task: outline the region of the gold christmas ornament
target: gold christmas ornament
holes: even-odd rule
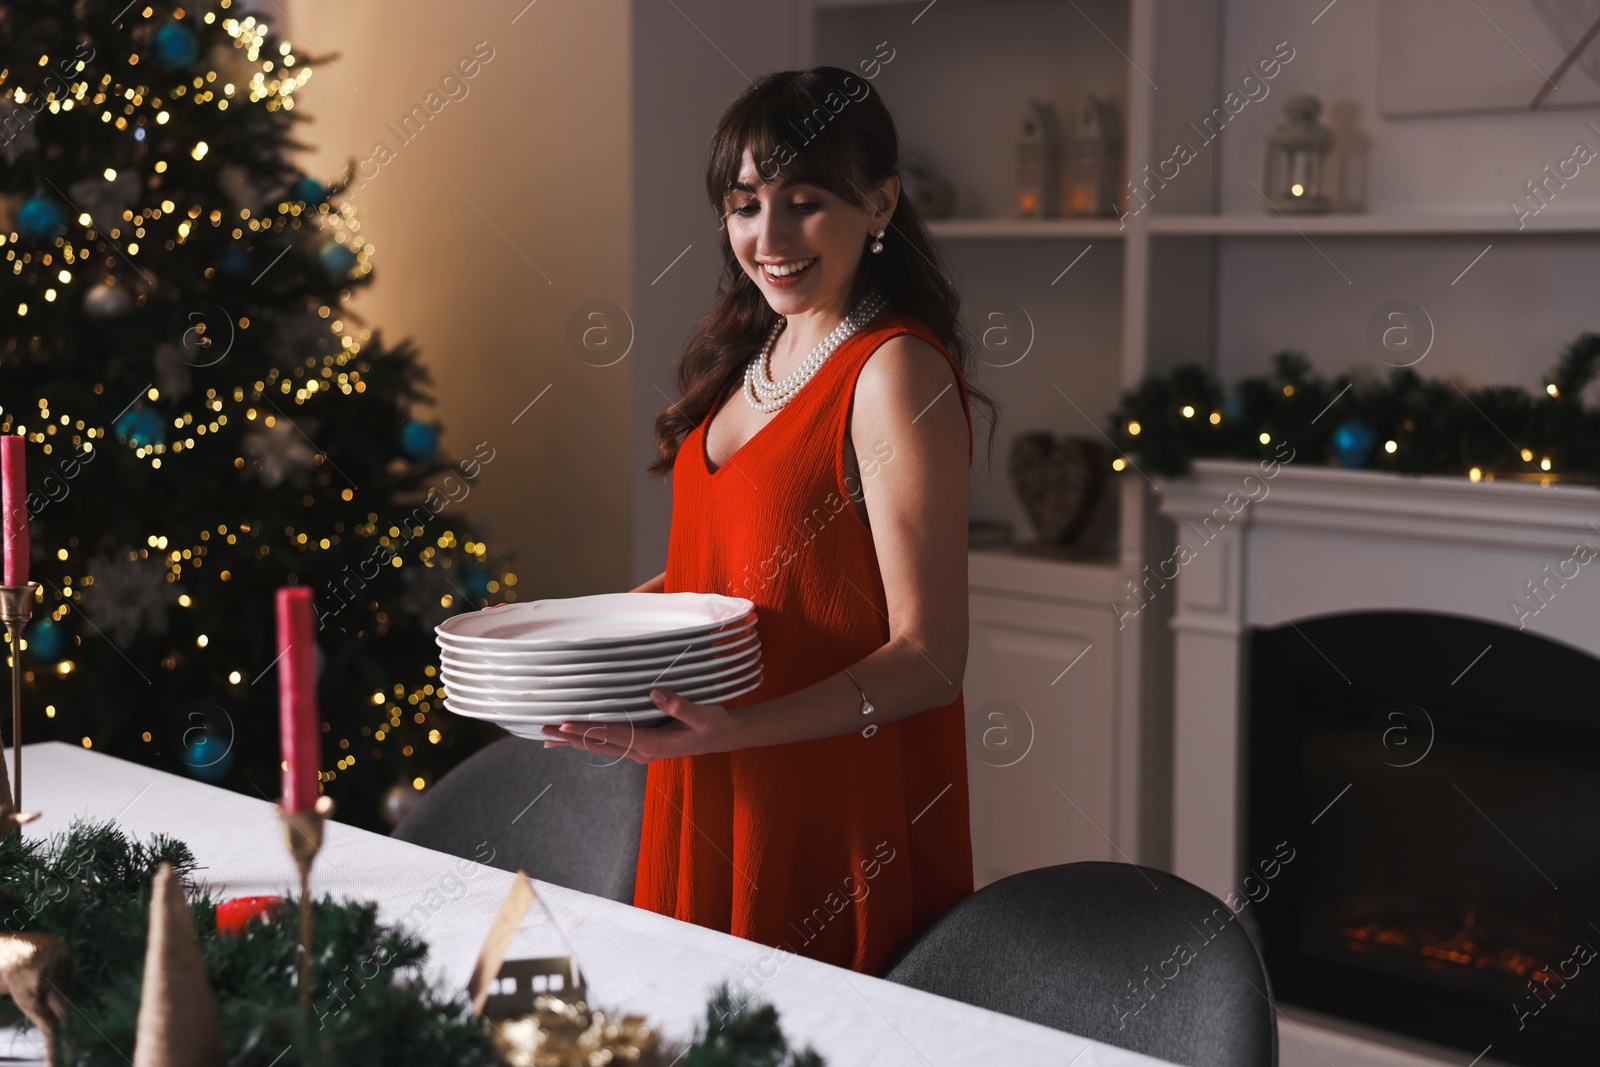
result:
[[[184,888],[170,864],[161,863],[153,880],[149,930],[132,1067],[220,1067],[226,1062],[217,1016]]]
[[[0,992],[10,996],[18,1009],[38,1028],[45,1041],[47,1062],[52,1067],[57,1063],[55,1052],[55,1029],[69,1007],[65,992],[70,972],[71,958],[66,944],[49,934],[31,932],[0,935]]]
[[[633,1064],[642,1067],[667,1067],[669,1060],[658,1033],[639,1016],[616,1017],[604,1011],[590,1009],[582,1001],[567,1001],[554,994],[537,994],[529,1013],[495,1022],[494,1043],[511,1067],[591,1067],[598,1064]]]
[[[667,1052],[658,1033],[639,1016],[617,1017],[607,1012],[588,1008],[587,991],[574,957],[569,956],[506,960],[504,956],[529,907],[537,901],[555,927],[554,917],[537,897],[525,872],[519,871],[492,924],[468,984],[474,1013],[492,1023],[494,1043],[511,1067],[592,1067],[603,1064],[633,1064],[642,1067],[668,1067]]]

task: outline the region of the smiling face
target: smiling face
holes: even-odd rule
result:
[[[738,179],[725,195],[726,226],[731,246],[743,270],[754,281],[774,311],[785,316],[817,313],[842,317],[850,310],[846,305],[853,279],[871,236],[886,225],[898,193],[898,178],[889,178],[875,193],[872,212],[819,186],[792,182],[780,172],[774,182],[765,181],[750,151],[746,149]]]

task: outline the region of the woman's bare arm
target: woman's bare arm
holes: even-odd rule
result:
[[[665,576],[665,570],[662,573],[629,591],[632,592],[640,592],[659,593],[664,592]]]

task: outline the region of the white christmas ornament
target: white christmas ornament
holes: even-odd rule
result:
[[[138,201],[142,192],[142,183],[138,172],[132,169],[119,171],[106,171],[114,177],[98,176],[75,182],[68,186],[73,205],[88,214],[95,228],[103,233],[132,227],[123,217],[123,212],[132,208]]]
[[[86,314],[96,319],[108,319],[119,318],[128,313],[132,306],[132,298],[125,288],[112,282],[107,282],[90,287],[84,296],[84,309]]]
[[[192,373],[186,349],[169,342],[163,342],[156,348],[153,360],[156,376],[156,383],[162,396],[170,398],[180,398],[188,394],[192,386]]]
[[[310,469],[318,453],[307,438],[315,431],[315,420],[302,420],[301,427],[283,416],[275,416],[271,427],[263,426],[246,433],[242,443],[244,451],[263,486],[274,488]]]
[[[167,568],[160,560],[142,558],[137,551],[125,546],[115,557],[97,556],[87,562],[89,579],[83,586],[81,600],[83,617],[119,646],[129,644],[141,631],[164,636],[168,630],[167,612],[184,591],[181,584],[167,581]]]

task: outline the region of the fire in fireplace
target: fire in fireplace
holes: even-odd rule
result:
[[[1301,857],[1256,911],[1268,967],[1281,1001],[1388,1029],[1510,1062],[1539,1065],[1600,1062],[1600,739],[1600,659],[1524,631],[1429,612],[1376,612],[1332,616],[1252,632],[1248,645],[1246,856],[1288,839]]]

